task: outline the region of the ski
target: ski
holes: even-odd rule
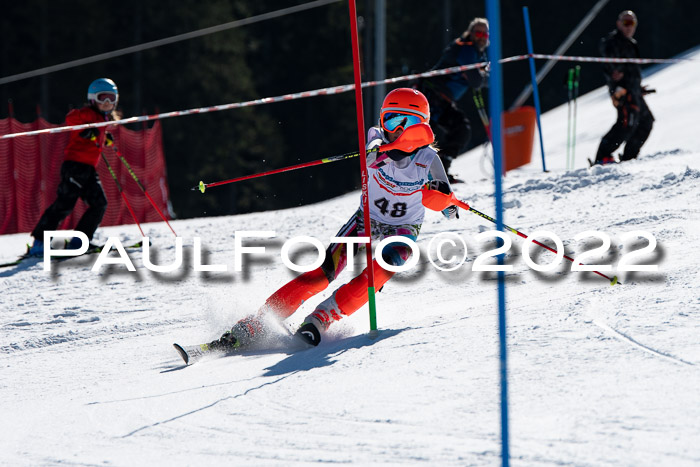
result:
[[[267,344],[258,342],[249,346],[232,348],[221,346],[212,347],[212,344],[217,342],[186,346],[174,343],[173,346],[183,360],[186,365],[191,365],[206,356],[217,355],[229,355],[238,354],[253,350],[264,351],[272,351],[276,350],[285,351],[296,351],[314,348],[300,333],[292,333],[288,329],[284,328],[287,334],[279,334],[284,338],[281,346],[278,340],[278,344],[269,348]]]
[[[97,253],[101,253],[104,248],[104,244],[100,246],[95,246],[89,249],[84,253],[80,255],[76,256],[52,257],[53,261],[64,261],[73,258],[83,257],[84,256]],[[35,258],[39,259],[43,258],[43,254],[39,256],[33,255],[28,254],[30,253],[25,253],[19,257],[15,260],[4,263],[0,263],[0,268],[10,267],[15,266],[21,264],[25,260],[31,258]],[[143,244],[142,240],[130,245],[124,246],[125,249],[134,249],[141,248]]]
[[[600,164],[596,161],[589,158],[587,158],[590,168],[591,168],[597,165],[606,165],[617,164],[620,162],[614,161],[608,162],[604,164]]]
[[[29,254],[30,248],[29,244],[27,244],[25,253],[20,256],[15,260],[0,264],[0,268],[9,267],[20,264],[22,261],[32,256]]]
[[[173,342],[173,346],[187,365],[194,363],[207,355],[211,355],[217,353],[225,353],[226,351],[220,348],[216,349],[211,348],[208,344],[203,344],[187,346],[182,346]]]
[[[31,257],[30,255],[26,254],[24,254],[15,260],[0,264],[0,268],[2,268],[14,266],[19,264],[24,260]]]
[[[100,245],[98,246],[94,246],[90,248],[84,253],[80,255],[74,256],[68,256],[52,257],[52,261],[59,261],[57,262],[65,261],[70,259],[83,257],[88,255],[97,254],[101,253],[104,249],[104,245]],[[129,245],[124,246],[125,249],[133,249],[142,248],[143,244],[142,240],[137,242]]]

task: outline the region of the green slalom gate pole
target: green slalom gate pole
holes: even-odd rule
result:
[[[368,278],[368,300],[370,319],[370,338],[378,335],[376,314],[375,291],[375,284],[371,235],[371,225],[370,221],[368,187],[369,180],[367,166],[365,146],[366,142],[364,125],[359,50],[359,45],[357,25],[357,18],[355,0],[349,0],[349,8],[354,76],[356,109],[358,134],[360,153],[364,227],[369,240],[366,250]]]
[[[573,119],[572,140],[572,144],[571,167],[573,171],[575,163],[576,137],[577,106],[577,99],[579,92],[579,86],[580,70],[581,68],[578,64],[575,68],[575,72],[573,86]]]

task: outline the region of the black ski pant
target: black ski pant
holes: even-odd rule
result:
[[[436,135],[442,135],[437,138],[439,150],[439,155],[443,163],[446,173],[449,173],[449,169],[453,160],[465,150],[471,138],[471,126],[469,120],[453,101],[450,101],[435,93],[428,91],[428,98],[430,106],[431,116],[430,125]]]
[[[617,108],[617,121],[606,135],[602,138],[595,160],[600,160],[604,157],[611,156],[616,149],[625,143],[624,151],[620,157],[620,161],[635,159],[638,155],[642,146],[648,138],[653,126],[654,118],[642,96],[636,98],[629,92]]]
[[[74,229],[86,234],[89,240],[91,240],[106,211],[107,201],[96,170],[94,166],[73,161],[65,161],[61,167],[61,179],[57,191],[57,198],[49,208],[45,211],[31,234],[34,238],[43,241],[45,230],[56,230],[59,225],[73,210],[79,197],[89,206]]]

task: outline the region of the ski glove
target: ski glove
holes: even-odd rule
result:
[[[448,183],[442,180],[431,180],[428,184],[428,188],[432,190],[436,190],[448,195],[452,193],[452,192]],[[459,218],[459,215],[457,206],[452,205],[441,211],[444,216],[448,219],[452,219]]]
[[[457,206],[453,205],[449,206],[445,209],[441,211],[444,216],[448,219],[459,219],[459,215],[458,208]]]
[[[622,102],[623,104],[623,99],[627,94],[627,90],[624,88],[618,86],[612,94],[611,96],[613,103],[615,107],[619,107]]]
[[[446,181],[440,180],[431,180],[428,184],[428,188],[432,190],[436,190],[448,195],[452,193],[452,191],[449,185]]]
[[[367,165],[368,167],[372,166],[375,162],[379,154],[377,151],[367,152]],[[366,148],[368,151],[376,148],[385,142],[380,138],[376,138],[368,143]]]
[[[79,136],[85,139],[87,139],[91,141],[96,141],[99,134],[99,130],[95,128],[88,128],[90,129],[86,129],[79,133]]]
[[[96,142],[99,136],[99,130],[96,128],[90,128],[86,129],[79,133],[79,136],[94,142]],[[105,143],[104,141],[105,146],[112,146],[114,143],[114,139],[111,133],[107,132],[105,134]]]
[[[369,150],[370,150],[379,146],[383,144],[385,144],[382,138],[375,138],[367,144],[366,149]]]

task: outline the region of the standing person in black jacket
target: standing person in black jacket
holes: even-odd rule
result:
[[[607,134],[603,137],[597,152],[595,164],[603,165],[616,162],[612,154],[622,143],[626,143],[624,150],[620,157],[620,162],[635,159],[651,131],[654,119],[643,97],[648,92],[641,84],[641,70],[639,64],[629,63],[607,63],[604,67],[604,72],[613,104],[617,110],[617,121]],[[600,48],[602,56],[610,58],[641,58],[637,43],[633,38],[637,25],[637,18],[634,12],[630,10],[625,10],[619,14],[616,24],[617,28],[601,40]]]
[[[421,80],[416,87],[428,98],[431,114],[430,125],[435,133],[445,137],[438,137],[439,154],[451,183],[459,182],[449,172],[452,161],[465,150],[471,138],[471,128],[469,120],[457,106],[456,102],[462,98],[469,88],[478,89],[487,84],[488,74],[483,69],[477,68],[458,73],[439,76]],[[486,50],[489,44],[489,26],[486,18],[474,18],[462,35],[451,42],[445,49],[437,64],[431,69],[435,70],[478,63],[487,61]]]

